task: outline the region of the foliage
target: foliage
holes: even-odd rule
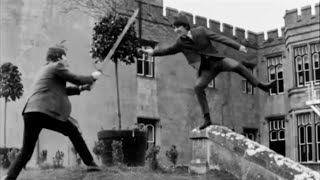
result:
[[[97,157],[99,160],[102,153],[103,154],[104,151],[105,153],[105,149],[106,147],[103,141],[99,140],[100,141],[96,141],[94,146],[93,148],[93,152]]]
[[[54,157],[53,158],[53,168],[63,168],[63,163],[64,153],[61,151],[57,150],[57,151]]]
[[[178,152],[175,145],[172,145],[171,149],[167,151],[166,152],[166,156],[171,163],[173,163],[173,164],[175,167],[177,162],[178,156]]]
[[[20,150],[16,148],[12,148],[9,152],[8,150],[7,156],[10,163],[10,164],[13,163],[13,162],[17,157],[20,152]]]
[[[40,169],[48,169],[52,168],[52,164],[51,166],[47,161],[47,157],[48,151],[45,149],[41,151],[39,155],[38,162]]]
[[[148,150],[146,154],[146,158],[149,162],[149,168],[154,171],[162,169],[161,168],[158,158],[157,157],[158,153],[159,155],[160,150],[160,146],[151,146]]]
[[[47,150],[43,149],[45,150],[43,150],[40,152],[38,162],[40,165],[44,163],[47,159]]]
[[[92,17],[97,18],[104,16],[109,13],[112,12],[117,12],[117,11],[116,7],[120,7],[119,0],[63,0],[63,7],[62,7],[64,12],[67,13],[72,10],[80,10],[80,11],[85,13]]]
[[[123,163],[124,157],[123,150],[123,146],[121,141],[119,141],[113,140],[112,143],[112,158],[113,164],[118,165],[124,164]]]
[[[71,150],[74,154],[76,158],[76,161],[77,165],[81,165],[82,160],[79,154],[76,150],[74,146],[72,146]]]
[[[124,28],[127,24],[128,18],[114,13],[109,13],[109,14],[101,18],[99,22],[95,23],[93,30],[93,41],[91,45],[91,50],[92,58],[97,59],[100,61],[103,61],[118,38]],[[124,36],[121,42],[117,48],[111,59],[113,62],[118,63],[119,60],[127,64],[134,63],[134,59],[139,56],[137,49],[139,46],[139,42],[136,33],[134,24],[132,24],[128,30],[128,31]]]
[[[7,154],[0,154],[0,167],[4,168],[8,168],[10,166],[10,162],[9,162]]]
[[[13,162],[18,154],[19,150],[20,149],[15,148],[11,148],[5,147],[4,148],[0,148],[0,167],[4,168],[8,168],[10,166],[11,162]]]
[[[10,62],[5,62],[7,63],[2,64],[0,68],[0,98],[2,97],[6,99],[7,102],[12,101],[10,100],[15,101],[15,100],[20,98],[23,94],[23,86],[21,82],[21,73],[19,72],[18,67],[14,65]]]

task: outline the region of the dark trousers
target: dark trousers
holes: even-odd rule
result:
[[[45,114],[36,112],[28,113],[23,115],[24,121],[24,125],[23,144],[20,152],[16,159],[10,166],[7,175],[8,175],[7,180],[15,180],[24,166],[25,166],[32,156],[38,137],[40,133],[43,128],[55,131],[60,133],[66,136],[70,139],[81,158],[86,165],[90,165],[93,161],[93,158],[88,148],[77,127],[69,121],[64,122],[53,118]]]
[[[210,59],[210,56],[209,59],[202,58],[200,69],[198,75],[194,89],[202,112],[204,114],[209,113],[209,108],[205,92],[205,89],[208,85],[218,74],[222,72],[229,71],[235,72],[237,73],[249,81],[254,87],[258,85],[260,83],[247,68],[236,60],[229,58]]]

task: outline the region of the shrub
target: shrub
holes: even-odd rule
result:
[[[16,157],[17,153],[14,153],[16,152],[11,150],[16,149],[18,148],[10,148],[6,147],[4,148],[0,148],[0,167],[4,168],[8,168],[10,166],[10,162],[12,162]],[[9,158],[8,156],[10,156],[10,160]]]
[[[146,154],[146,158],[149,162],[149,168],[154,171],[159,170],[161,169],[160,164],[158,160],[157,155],[159,154],[160,150],[160,146],[151,146],[148,150]]]
[[[99,140],[100,141],[96,141],[94,146],[93,148],[93,152],[97,157],[99,160],[101,155],[104,151],[105,153],[105,145],[103,141]]]
[[[4,168],[8,168],[10,165],[10,163],[6,154],[1,154],[0,157],[0,167]]]
[[[166,156],[171,163],[173,163],[174,168],[175,167],[177,162],[178,156],[178,151],[176,150],[176,146],[174,145],[172,145],[171,149],[167,151],[166,152]]]
[[[112,143],[112,156],[113,164],[118,165],[119,165],[123,164],[124,156],[122,147],[122,143],[123,142],[114,140]]]
[[[53,158],[53,168],[63,168],[63,163],[64,153],[61,151],[57,150],[57,151],[54,157]]]
[[[81,165],[82,160],[79,154],[74,147],[73,145],[71,149],[71,150],[74,154],[76,158],[76,161],[77,165]]]
[[[12,149],[8,151],[7,156],[10,163],[10,164],[13,163],[14,159],[15,160],[18,155],[20,151],[20,150],[16,148],[12,148]]]
[[[42,164],[47,160],[47,150],[42,150],[39,155],[38,163],[41,165]]]

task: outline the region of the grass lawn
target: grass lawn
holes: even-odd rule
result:
[[[45,170],[33,169],[23,170],[20,174],[18,180],[205,180],[209,179],[218,180],[238,180],[229,174],[224,172],[216,171],[211,172],[205,175],[201,175],[191,174],[187,172],[166,173],[154,172],[148,170],[144,167],[101,167],[102,171],[98,172],[87,172],[85,168],[81,167],[76,168],[50,169]],[[5,174],[6,170],[0,170],[0,174],[1,176]]]

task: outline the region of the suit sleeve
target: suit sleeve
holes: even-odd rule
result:
[[[177,40],[174,44],[167,46],[164,47],[162,46],[157,45],[154,50],[153,55],[154,56],[162,56],[176,54],[180,52],[181,52],[181,51],[177,42]]]
[[[211,40],[214,41],[224,44],[233,48],[237,50],[239,50],[240,46],[241,45],[237,42],[233,40],[222,35],[220,35],[216,33],[205,28],[203,28],[207,37]]]
[[[89,83],[93,83],[94,82],[94,78],[90,75],[84,76],[86,75],[79,75],[74,73],[69,70],[67,62],[59,61],[56,66],[55,73],[57,76],[67,81],[68,82],[72,83],[76,85],[81,85]]]
[[[76,95],[80,95],[81,91],[80,91],[78,86],[68,86],[66,89],[67,95],[69,96]]]

